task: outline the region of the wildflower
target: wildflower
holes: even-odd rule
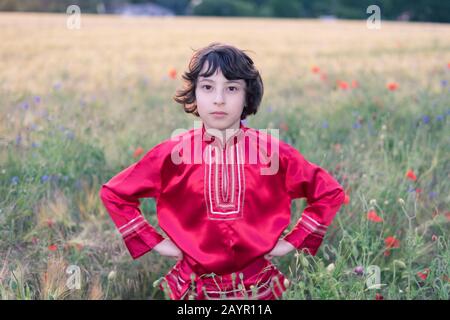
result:
[[[436,118],[437,121],[443,121],[444,120],[444,116],[442,115],[437,115]]]
[[[400,198],[399,197],[398,202],[399,204],[403,206],[404,204],[405,206],[405,202],[404,199]]]
[[[15,139],[16,145],[20,145],[20,144],[22,140],[22,138],[20,134],[19,133],[16,137],[16,141]]]
[[[385,244],[386,248],[390,249],[393,248],[399,248],[400,246],[400,242],[399,240],[392,236],[389,236],[385,238]]]
[[[376,294],[375,299],[378,300],[384,300],[384,298],[381,294],[377,293]]]
[[[41,183],[45,183],[49,178],[49,176],[47,175],[43,175],[41,178]]]
[[[320,73],[320,68],[317,66],[315,65],[311,67],[311,72],[316,74]]]
[[[112,270],[113,271],[110,271],[108,275],[108,279],[109,281],[113,281],[116,277],[116,271]]]
[[[430,191],[428,195],[429,197],[429,199],[433,199],[437,197],[437,192],[433,191]]]
[[[422,118],[422,120],[424,124],[428,124],[430,121],[430,117],[427,115],[423,115]]]
[[[358,266],[354,268],[353,271],[353,272],[359,276],[362,276],[364,273],[364,268],[362,266]]]
[[[49,228],[52,228],[54,224],[54,220],[50,218],[48,219],[47,219],[46,223]]]
[[[369,212],[367,214],[367,219],[374,222],[383,222],[383,219],[377,215],[376,211],[374,210],[369,210]]]
[[[176,69],[174,68],[170,68],[168,73],[170,78],[172,79],[176,79],[177,73]]]
[[[326,271],[330,273],[334,271],[335,270],[335,266],[334,263],[329,264],[326,268]]]
[[[339,80],[337,80],[338,87],[343,90],[347,90],[349,88],[349,84],[345,81]]]
[[[136,158],[140,156],[143,152],[144,151],[142,147],[137,147],[134,152],[133,154],[133,158]]]
[[[427,268],[421,272],[419,272],[421,271],[417,272],[417,276],[421,278],[422,280],[426,280],[428,276],[430,270],[431,269]]]
[[[13,185],[17,185],[19,181],[19,177],[15,176],[11,178],[11,184]]]
[[[352,88],[356,88],[360,86],[359,85],[358,81],[354,80],[352,80],[351,85]]]
[[[355,129],[361,128],[361,124],[359,122],[356,122],[351,126]]]
[[[322,126],[322,128],[328,128],[329,126],[328,122],[327,121],[323,121]]]
[[[350,198],[348,194],[346,193],[345,192],[344,203],[344,204],[348,205],[350,201]]]
[[[37,104],[39,104],[41,100],[40,96],[35,96],[34,98],[34,102]]]
[[[53,252],[57,250],[57,246],[53,244],[48,246],[48,250],[52,251]]]
[[[437,241],[438,237],[434,234],[432,236],[432,240],[433,242]]]
[[[56,82],[53,86],[53,89],[57,91],[58,90],[60,89],[62,85],[61,84],[60,82]]]
[[[409,179],[413,181],[416,181],[417,179],[417,178],[414,172],[412,171],[414,170],[409,169],[406,173],[405,177],[406,176]]]
[[[399,84],[395,82],[388,82],[387,85],[386,84],[388,90],[393,91],[397,90],[399,88]]]

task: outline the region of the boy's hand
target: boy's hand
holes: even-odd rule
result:
[[[169,257],[174,258],[177,260],[181,260],[183,257],[183,252],[169,239],[164,239],[164,240],[157,244],[153,249],[157,251],[160,255]]]
[[[267,259],[271,259],[276,256],[276,257],[283,256],[290,252],[290,251],[295,250],[295,248],[292,244],[285,240],[281,239],[282,240],[279,240],[277,244],[272,250],[272,251],[265,255],[266,260]]]

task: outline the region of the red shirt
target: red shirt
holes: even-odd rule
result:
[[[185,258],[196,272],[213,272],[219,275],[235,272],[260,259],[272,250],[290,223],[292,199],[305,197],[308,204],[294,228],[283,238],[300,250],[308,250],[310,254],[315,255],[329,226],[344,200],[344,189],[327,171],[305,159],[294,147],[260,130],[247,127],[241,123],[239,130],[228,139],[225,145],[218,138],[211,136],[204,126],[192,129],[160,143],[147,152],[142,159],[123,170],[102,186],[100,196],[112,219],[120,232],[131,255],[135,259],[148,252],[165,237],[146,221],[139,208],[140,198],[155,197],[158,225],[183,252]]]

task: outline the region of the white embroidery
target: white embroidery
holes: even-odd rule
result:
[[[218,147],[214,147],[214,162],[212,155],[213,146],[208,145],[206,151],[208,158],[205,168],[205,182],[204,186],[205,194],[205,201],[207,201],[208,219],[232,220],[241,218],[243,209],[245,190],[245,178],[243,160],[241,157],[241,144],[237,143],[235,145],[227,146],[225,151],[225,163],[223,154]],[[219,151],[220,153],[221,164],[220,176],[218,165]],[[231,169],[227,168],[231,163]],[[219,184],[219,177],[222,183]]]
[[[118,230],[121,231],[126,228],[137,222],[138,219],[142,219],[144,217],[140,216],[137,216],[137,217],[131,220],[127,223],[119,228]]]
[[[130,234],[134,231],[138,232],[138,229],[143,229],[140,227],[148,223],[145,221],[140,221],[140,222],[127,229],[127,230],[122,232],[122,236],[125,237]]]

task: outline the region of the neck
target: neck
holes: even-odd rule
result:
[[[230,127],[223,129],[221,129],[210,127],[204,122],[205,129],[209,132],[208,133],[218,138],[219,138],[222,143],[227,140],[232,136],[240,129],[241,125],[241,121],[239,120],[231,125]]]

